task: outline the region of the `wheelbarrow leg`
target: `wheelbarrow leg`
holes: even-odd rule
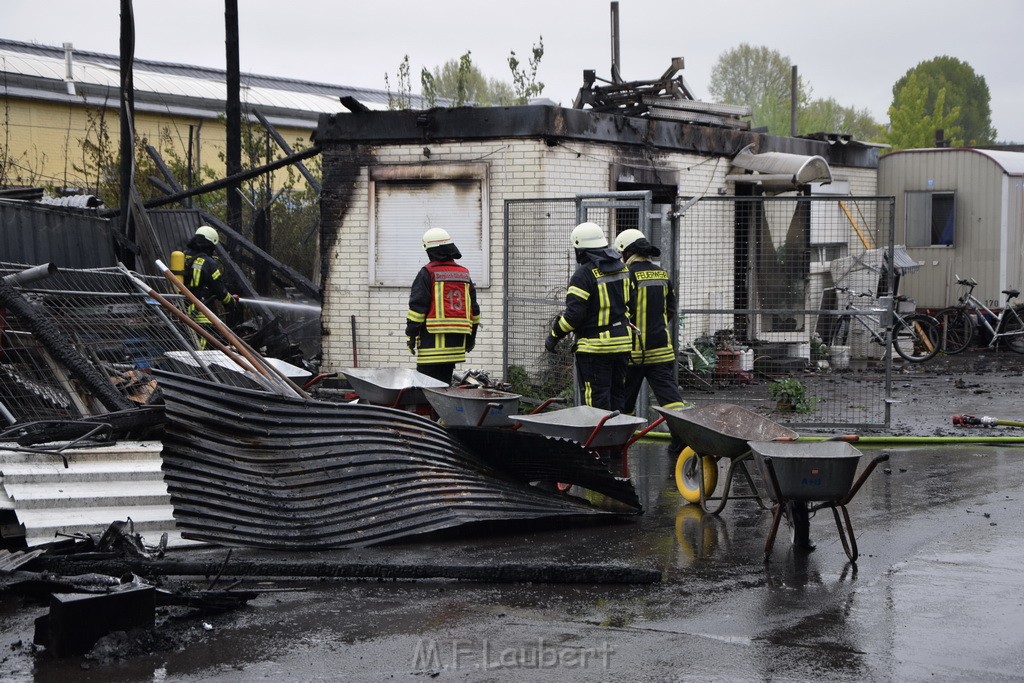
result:
[[[784,506],[782,503],[778,503],[772,507],[773,517],[772,523],[769,534],[764,547],[764,562],[768,563],[770,559],[770,555],[774,545],[779,527],[783,516]]]
[[[859,553],[849,514],[845,505],[838,504],[831,506],[836,523],[841,542],[845,552],[851,562],[855,564]],[[842,509],[842,519],[841,521],[839,510]],[[845,531],[844,528],[843,521],[845,521]]]
[[[709,505],[709,501],[714,499],[708,497],[704,487],[703,458],[699,454],[694,456],[696,461],[698,484],[700,496],[700,506],[707,513],[715,515],[719,514],[724,508],[728,500],[731,481],[734,470],[735,464],[730,458],[730,464],[727,471],[722,495],[717,505],[713,507]],[[717,458],[715,458],[715,465],[717,468]]]
[[[758,505],[762,509],[770,509],[770,506],[764,502],[750,473],[747,464],[748,455],[744,455],[739,458],[738,461],[741,465],[743,474],[749,486]]]

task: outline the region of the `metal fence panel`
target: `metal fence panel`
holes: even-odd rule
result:
[[[887,312],[874,305],[852,313],[843,309],[850,298],[834,290],[837,285],[871,293],[874,302],[895,284],[891,268],[886,268],[884,254],[892,249],[892,198],[811,196],[807,197],[730,197],[701,199],[680,218],[678,260],[680,380],[686,398],[696,403],[719,401],[744,405],[795,426],[883,426],[888,425],[892,354],[889,345],[869,343],[868,328],[877,330]],[[805,398],[793,412],[771,392],[802,387]],[[852,314],[851,333],[844,345],[833,344],[836,321]]]
[[[673,239],[658,240],[662,245],[678,243],[676,252],[663,254],[663,263],[673,271],[679,296],[676,320],[681,388],[686,399],[694,403],[725,402],[740,404],[794,426],[843,427],[888,426],[892,363],[891,346],[875,342],[869,330],[879,331],[890,313],[878,298],[898,288],[898,279],[886,264],[885,253],[893,253],[893,198],[889,197],[705,197],[676,217]],[[505,372],[517,392],[535,398],[572,395],[572,358],[567,343],[560,346],[557,356],[543,352],[543,338],[564,304],[565,286],[576,265],[568,237],[577,220],[584,219],[610,226],[610,236],[629,227],[650,226],[631,202],[617,204],[612,193],[605,198],[511,200],[505,206]],[[783,411],[770,391],[774,382],[788,379],[801,384],[807,395],[800,412]],[[836,285],[871,293],[872,299],[855,310],[844,310],[851,297],[835,292]],[[844,315],[850,322],[851,331],[844,344],[833,343],[837,321]]]

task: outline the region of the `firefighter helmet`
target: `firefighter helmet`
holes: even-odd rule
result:
[[[197,229],[196,234],[204,237],[215,246],[219,243],[219,233],[213,228],[206,225],[202,225]]]
[[[449,244],[453,244],[453,240],[448,232],[441,228],[430,228],[422,235],[422,242],[424,250]]]
[[[571,233],[571,238],[574,248],[578,249],[601,248],[608,246],[608,241],[602,228],[598,225],[592,222],[585,222],[576,226]]]
[[[627,229],[618,234],[615,239],[614,245],[616,250],[623,254],[630,245],[641,239],[646,239],[644,234],[640,231],[636,229]]]

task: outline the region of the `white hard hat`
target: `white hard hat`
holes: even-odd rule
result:
[[[197,229],[196,234],[204,237],[215,246],[219,243],[219,233],[213,228],[206,225],[202,225]]]
[[[642,239],[646,239],[644,234],[639,229],[627,229],[617,235],[614,243],[615,249],[622,253],[632,244],[638,240]]]
[[[571,233],[571,239],[575,249],[602,248],[608,246],[608,241],[603,228],[592,222],[585,222],[576,226]]]
[[[441,228],[430,228],[422,236],[423,250],[444,245],[452,244],[453,240],[448,232]]]

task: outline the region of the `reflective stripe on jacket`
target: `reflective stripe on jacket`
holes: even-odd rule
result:
[[[576,336],[576,352],[594,354],[629,353],[632,348],[632,333],[628,324],[628,307],[631,291],[631,282],[628,269],[624,267],[611,272],[603,272],[597,264],[590,262],[579,266],[571,279],[567,290],[565,310],[552,327],[551,334],[560,339],[572,331]]]
[[[670,321],[674,315],[676,298],[667,272],[649,260],[633,256],[627,263],[634,285],[633,295],[630,304],[630,316],[632,321],[640,331],[640,335],[636,338],[631,356],[633,363],[648,365],[675,361],[675,352],[671,337]]]

